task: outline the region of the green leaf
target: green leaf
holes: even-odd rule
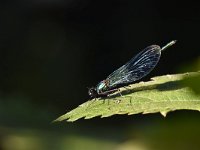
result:
[[[77,120],[81,118],[89,119],[98,116],[104,117],[108,117],[117,114],[126,114],[131,115],[141,113],[145,114],[150,113],[155,113],[160,112],[164,116],[171,111],[183,109],[196,110],[200,111],[200,97],[194,94],[191,89],[181,84],[181,80],[186,77],[192,77],[200,74],[200,72],[194,72],[190,73],[160,76],[152,78],[151,81],[133,84],[124,88],[120,88],[120,91],[123,96],[120,96],[119,91],[113,94],[106,98],[102,98],[94,99],[88,101],[80,105],[73,110],[59,117],[54,121],[61,121],[65,120],[69,121],[73,121]]]

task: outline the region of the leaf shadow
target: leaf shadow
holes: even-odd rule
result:
[[[142,91],[153,90],[164,91],[175,90],[180,89],[186,87],[186,85],[185,87],[182,83],[181,85],[181,80],[177,81],[171,81],[163,83],[150,85],[144,85],[146,84],[139,86],[141,87],[136,87],[131,89],[127,86],[125,87],[121,87],[125,89],[126,90],[124,90],[120,92],[120,91],[106,98],[111,99],[121,96],[120,95],[120,93],[124,96],[129,94]]]

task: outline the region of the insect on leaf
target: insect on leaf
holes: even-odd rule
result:
[[[130,85],[130,87],[124,88],[120,88],[122,96],[119,96],[118,92],[112,93],[109,97],[105,98],[92,99],[82,104],[76,108],[69,112],[61,116],[54,121],[64,121],[62,120],[71,121],[75,121],[81,118],[89,119],[98,116],[103,117],[107,117],[118,114],[124,114],[131,115],[141,113],[146,114],[151,113],[155,113],[159,112],[164,116],[166,116],[168,112],[176,110],[184,109],[191,110],[196,110],[200,111],[200,96],[195,95],[191,89],[181,84],[181,80],[185,77],[192,77],[196,75],[200,75],[200,72],[194,72],[190,73],[179,74],[160,76],[152,78],[151,81],[146,82],[142,82]]]

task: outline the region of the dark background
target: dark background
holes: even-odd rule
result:
[[[198,3],[194,3],[171,1],[154,1],[142,0],[138,1],[124,0],[103,0],[99,1],[93,0],[31,0],[25,1],[21,0],[13,1],[8,1],[0,2],[0,124],[2,135],[0,133],[0,149],[10,149],[5,146],[6,137],[11,134],[15,135],[20,130],[40,130],[38,134],[50,134],[63,132],[65,136],[77,134],[84,137],[87,136],[92,139],[104,139],[108,141],[114,141],[118,144],[122,141],[126,141],[130,139],[134,139],[136,130],[143,136],[144,129],[151,133],[152,137],[151,129],[161,128],[160,135],[165,135],[165,131],[161,124],[169,124],[176,120],[181,120],[178,126],[190,121],[183,119],[194,118],[191,122],[196,122],[188,126],[197,132],[193,125],[200,123],[199,112],[187,111],[174,112],[164,119],[158,114],[149,115],[121,116],[117,116],[103,119],[97,118],[90,120],[81,120],[71,124],[66,123],[50,124],[52,120],[76,107],[80,104],[88,100],[87,88],[95,85],[102,80],[113,71],[122,65],[141,50],[147,46],[154,44],[162,46],[174,39],[178,40],[177,44],[164,52],[158,66],[146,77],[142,80],[149,80],[150,77],[167,74],[178,73],[183,66],[198,59],[200,53],[199,48],[200,22],[200,12]],[[198,148],[198,141],[194,145],[194,141],[188,143]],[[47,143],[56,137],[52,134]],[[173,132],[178,129],[172,124]],[[190,139],[195,139],[192,133]],[[168,130],[172,135],[173,136],[172,130]],[[155,136],[155,141],[160,138]],[[185,128],[177,133],[181,133]],[[75,149],[72,145],[71,149]]]

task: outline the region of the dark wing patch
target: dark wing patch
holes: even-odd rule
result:
[[[112,88],[122,84],[126,84],[131,83],[140,79],[147,75],[149,72],[153,70],[153,69],[157,64],[160,58],[161,54],[161,50],[160,46],[157,45],[153,45],[146,48],[134,57],[128,62],[112,73],[107,77],[107,79],[109,82],[109,87]]]

